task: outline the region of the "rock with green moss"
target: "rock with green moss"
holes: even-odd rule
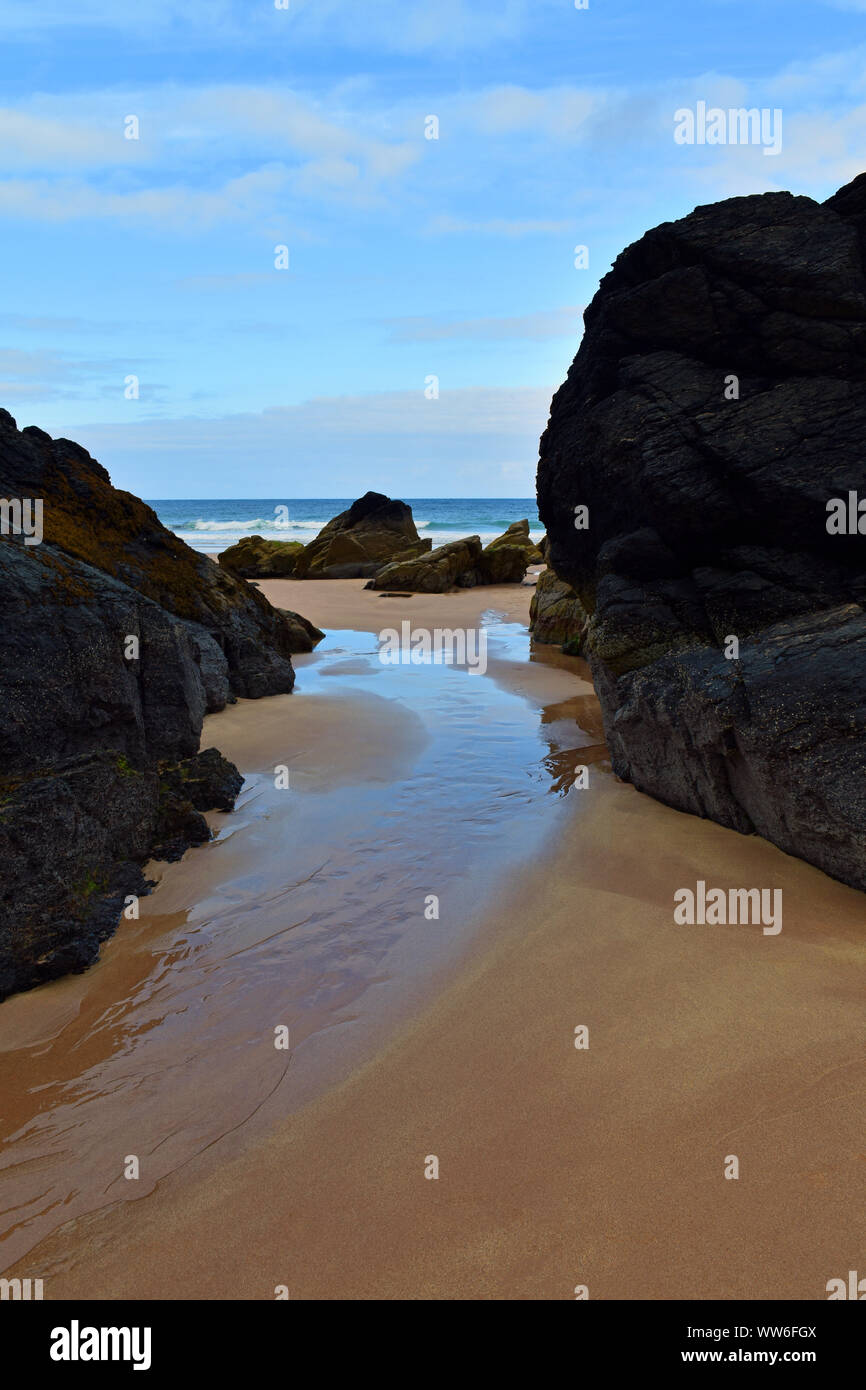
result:
[[[568,647],[568,654],[580,655],[589,619],[578,595],[572,587],[558,577],[552,569],[548,568],[539,574],[530,605],[530,632],[536,642]]]
[[[473,570],[480,561],[482,553],[480,537],[474,536],[446,544],[418,558],[399,561],[380,568],[365,588],[377,590],[399,590],[429,593],[443,593],[455,587],[459,582],[461,576]]]
[[[297,559],[305,548],[302,542],[286,542],[263,538],[257,534],[242,539],[218,555],[218,562],[223,569],[240,578],[289,578],[293,576]]]
[[[374,492],[368,492],[348,509],[331,520],[297,558],[294,574],[299,579],[367,578],[391,561],[419,556],[431,549],[432,540],[419,538],[413,521],[411,507],[404,503]]]
[[[517,547],[524,551],[526,558],[526,566],[544,563],[542,550],[531,539],[528,519],[523,519],[511,524],[503,534],[488,544],[484,553],[489,553],[504,547],[511,548]]]

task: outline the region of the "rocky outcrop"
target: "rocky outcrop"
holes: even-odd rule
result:
[[[390,564],[379,569],[374,578],[365,585],[366,589],[385,590],[392,589],[431,593],[442,593],[454,588],[460,576],[473,568],[480,560],[482,549],[480,537],[474,536],[444,545],[419,558]]]
[[[782,192],[727,200],[656,228],[620,255],[585,314],[586,333],[567,379],[553,399],[550,424],[542,439],[538,480],[539,512],[548,530],[550,562],[591,614],[586,643],[616,773],[669,804],[744,832],[755,831],[848,883],[866,889],[863,827],[866,822],[866,540],[857,527],[857,499],[866,496],[862,441],[866,435],[866,175],[824,203]],[[854,526],[838,534],[833,517],[853,493]]]
[[[387,562],[415,557],[431,550],[432,541],[419,538],[409,505],[374,492],[368,492],[347,510],[331,520],[295,560],[294,577],[301,579],[365,578],[371,576]]]
[[[293,576],[297,559],[305,548],[302,542],[284,542],[266,539],[257,534],[242,539],[218,555],[218,563],[231,574],[243,578],[287,578]]]
[[[515,523],[501,536],[482,549],[480,537],[474,536],[446,544],[418,558],[396,562],[380,568],[365,587],[377,590],[391,589],[418,592],[445,592],[456,587],[474,587],[479,585],[521,582],[530,564],[541,563],[540,553],[529,538],[529,522],[524,520]]]
[[[582,648],[588,622],[588,617],[576,591],[548,567],[539,575],[530,605],[530,634],[535,641],[544,644],[568,645],[573,654],[578,654]]]
[[[526,551],[527,565],[543,563],[543,556],[541,551],[531,539],[528,519],[523,519],[511,524],[501,536],[490,542],[486,549],[488,553],[504,547],[517,547]]]
[[[87,965],[115,925],[126,896],[144,891],[141,867],[162,843],[173,853],[200,836],[203,822],[189,813],[229,804],[238,774],[215,753],[197,754],[203,718],[230,700],[291,690],[293,627],[245,582],[235,579],[166,531],[146,504],[112,487],[107,472],[77,445],[32,428],[19,432],[12,417],[0,411],[0,499],[41,503],[43,540],[31,545],[8,524],[0,538],[0,947],[0,996]]]

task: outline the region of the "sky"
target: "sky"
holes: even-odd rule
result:
[[[697,3],[575,0],[275,0],[0,0],[0,219],[4,291],[0,305],[0,401],[19,421],[80,442],[109,469],[115,484],[145,497],[348,497],[372,488],[397,496],[530,496],[548,407],[579,346],[583,311],[618,252],[649,228],[721,198],[784,189],[821,200],[866,168],[866,0],[701,0]],[[781,112],[782,149],[768,155],[761,144],[678,142],[675,113],[701,104]]]

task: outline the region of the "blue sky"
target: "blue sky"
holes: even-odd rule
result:
[[[19,420],[81,441],[109,470],[116,483],[146,497],[349,496],[371,487],[403,496],[521,496],[533,493],[538,436],[579,342],[582,311],[616,254],[649,227],[722,197],[782,188],[821,199],[866,168],[866,0],[701,0],[691,5],[624,0],[488,0],[290,0],[286,10],[267,0],[39,0],[0,0],[0,209],[5,277],[0,326],[0,400]],[[677,145],[674,111],[698,103],[782,110],[783,150],[773,157],[752,145]],[[589,268],[574,267],[576,245],[589,247]],[[276,246],[288,247],[289,269],[274,267]],[[439,139],[425,139],[425,121],[438,117]],[[139,139],[124,138],[128,116],[138,119]],[[140,379],[137,400],[124,394],[129,376]],[[439,398],[424,395],[429,377],[438,377]]]

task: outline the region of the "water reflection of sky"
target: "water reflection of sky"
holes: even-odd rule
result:
[[[509,874],[537,853],[565,807],[550,791],[567,792],[575,763],[596,757],[595,734],[578,729],[579,700],[544,709],[495,680],[446,664],[383,665],[374,633],[331,632],[312,655],[299,659],[296,693],[243,706],[243,720],[273,720],[286,736],[268,749],[267,766],[241,767],[247,778],[234,815],[215,818],[217,841],[168,869],[159,890],[143,902],[140,922],[124,923],[93,970],[0,1005],[0,1179],[5,1187],[3,1269],[63,1220],[114,1201],[143,1196],[164,1176],[219,1142],[221,1158],[255,1126],[271,1124],[355,1066],[433,987],[474,940],[478,918],[506,888]],[[488,656],[496,666],[530,659],[527,629],[488,617]],[[142,1179],[132,1184],[118,1175],[126,1154],[140,1155]],[[273,1029],[283,1023],[290,1029],[290,1053],[275,1049]],[[275,788],[273,765],[289,767],[290,791]],[[213,717],[207,736],[219,744],[221,715]],[[24,1049],[15,1044],[22,1034],[39,1040]]]

